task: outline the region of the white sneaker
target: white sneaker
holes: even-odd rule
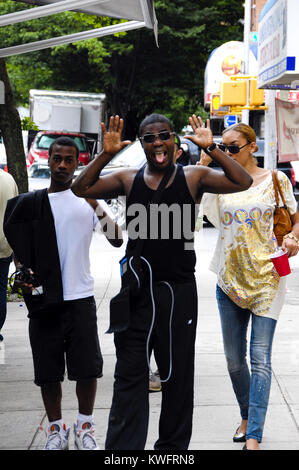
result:
[[[155,371],[157,372],[150,373],[149,378],[149,391],[152,392],[158,392],[162,390],[161,382],[160,379],[159,370]]]
[[[70,430],[70,428],[66,429],[64,424],[62,429],[58,424],[54,424],[48,429],[47,436],[47,440],[45,445],[44,450],[68,450],[69,446],[69,442],[68,442]]]
[[[74,424],[75,445],[75,449],[80,450],[99,450],[99,447],[98,447],[94,437],[94,427],[92,423],[88,422],[87,422],[83,424],[81,428],[78,428],[76,424]]]

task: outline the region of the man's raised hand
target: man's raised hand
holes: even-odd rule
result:
[[[107,131],[105,124],[101,122],[102,133],[103,131],[103,136],[104,152],[113,156],[132,142],[128,140],[124,141],[121,140],[123,128],[123,119],[116,115],[115,117],[111,115],[109,122],[109,127]]]
[[[213,135],[210,128],[210,121],[211,120],[207,119],[207,126],[206,128],[200,116],[193,115],[189,118],[189,122],[194,132],[194,135],[186,135],[185,138],[187,138],[193,142],[200,147],[204,149],[211,145],[213,142]]]

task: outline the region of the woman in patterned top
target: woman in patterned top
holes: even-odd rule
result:
[[[271,379],[271,351],[274,332],[278,317],[283,306],[286,289],[286,277],[279,277],[269,257],[277,249],[277,243],[273,230],[273,215],[275,204],[275,196],[271,171],[257,166],[253,155],[257,148],[255,131],[243,122],[225,129],[222,136],[223,144],[218,145],[246,169],[253,179],[252,187],[242,193],[228,194],[205,194],[202,201],[204,212],[212,224],[219,229],[219,236],[210,269],[217,274],[217,287],[216,295],[220,315],[225,354],[229,373],[240,410],[242,421],[233,438],[234,442],[246,442],[242,450],[258,450],[262,437],[264,423],[269,399]],[[278,177],[293,224],[292,232],[284,237],[282,248],[288,251],[288,257],[296,255],[299,249],[299,215],[291,184],[283,172],[278,171]],[[246,360],[247,343],[246,338],[250,317],[251,323],[250,358],[251,375]],[[198,164],[209,165],[210,158],[205,153]]]

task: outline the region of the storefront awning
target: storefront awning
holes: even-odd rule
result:
[[[58,45],[94,38],[145,27],[152,29],[158,46],[158,29],[153,0],[51,0],[13,0],[38,6],[37,7],[8,14],[0,15],[0,27],[47,16],[69,10],[71,10],[101,17],[109,17],[123,19],[127,19],[127,22],[123,22],[109,26],[58,37],[51,38],[47,39],[0,49],[0,57],[15,55],[43,49]]]

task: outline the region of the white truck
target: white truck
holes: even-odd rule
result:
[[[86,137],[97,141],[97,151],[100,151],[102,139],[100,123],[106,120],[106,94],[47,90],[30,89],[29,104],[30,117],[40,130],[51,131],[77,132],[84,133]]]

